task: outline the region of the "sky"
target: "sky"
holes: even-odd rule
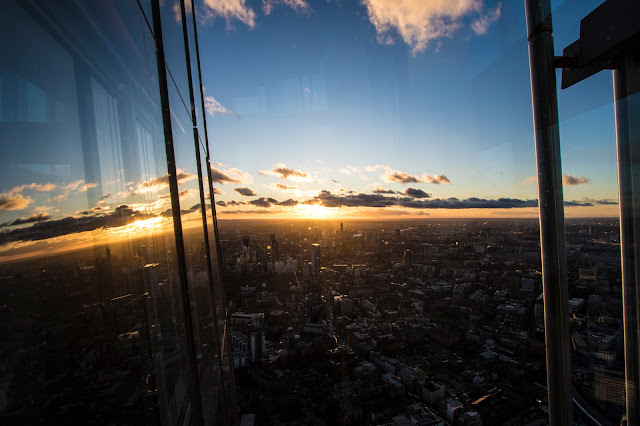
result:
[[[524,1],[456,0],[195,0],[217,216],[221,219],[361,219],[455,217],[483,218],[538,217],[537,188]],[[112,52],[87,51],[95,68],[85,87],[71,53],[13,2],[0,20],[0,32],[18,41],[0,46],[0,57],[15,58],[0,75],[0,131],[4,143],[0,145],[0,261],[123,237],[168,231],[172,225],[165,145],[151,32],[135,3],[118,5],[94,2],[83,11],[109,42]],[[566,217],[618,217],[615,130],[611,71],[604,71],[558,94]],[[202,226],[193,134],[190,124],[189,94],[179,2],[162,1],[163,37],[169,75],[169,92],[182,221],[185,228]],[[579,37],[579,21],[601,2],[592,0],[552,0],[556,55]],[[78,22],[66,22],[64,10],[56,18],[81,40],[86,36]],[[90,93],[92,116],[83,105],[84,93]],[[129,108],[126,96],[136,97]]]
[[[412,0],[316,1],[294,0],[207,0],[196,3],[204,88],[207,96],[208,125],[218,190],[218,214],[222,217],[289,217],[294,215],[329,216],[477,216],[481,217],[536,216],[537,189],[524,1],[506,2],[471,0],[432,1]],[[617,184],[615,136],[611,73],[606,71],[559,93],[561,143],[567,216],[617,216]],[[552,1],[556,53],[579,37],[579,21],[602,1]],[[329,206],[329,210],[309,206]]]

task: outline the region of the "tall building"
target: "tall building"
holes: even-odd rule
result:
[[[205,203],[206,194],[212,191],[205,110],[196,31],[199,20],[189,1],[98,2],[83,0],[62,3],[43,0],[8,0],[1,3],[0,36],[13,42],[0,44],[0,190],[3,239],[0,243],[1,261],[3,283],[0,298],[9,308],[4,318],[10,325],[38,320],[37,327],[20,333],[21,339],[0,339],[0,353],[12,362],[2,366],[0,424],[79,424],[100,423],[172,425],[239,424],[224,288],[218,263],[215,203]],[[33,211],[48,211],[33,221],[9,224]],[[194,214],[193,226],[182,228],[183,215]],[[47,300],[47,315],[41,311],[42,300]],[[25,246],[15,253],[11,246]]]
[[[270,241],[271,239],[271,260],[274,262],[278,260],[279,256],[278,248],[279,244],[277,240],[276,239],[274,234],[271,234]]]
[[[404,263],[405,267],[407,270],[411,270],[413,266],[413,253],[410,249],[406,249],[404,253]]]
[[[249,249],[250,240],[249,236],[243,236],[242,239],[242,258],[247,261],[249,261],[250,254]]]
[[[320,271],[320,258],[319,260],[320,252],[320,245],[318,244],[312,244],[311,247],[311,272],[313,275],[317,275]]]

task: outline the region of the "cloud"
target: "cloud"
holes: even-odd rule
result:
[[[214,187],[213,190],[214,195],[223,195],[224,193],[225,192],[220,189],[216,187]]]
[[[524,180],[519,183],[521,184],[528,184],[537,183],[537,176],[533,175],[535,176],[530,176],[525,179]]]
[[[36,221],[31,226],[14,229],[0,233],[0,245],[10,242],[19,241],[32,241],[43,240],[64,235],[94,230],[102,228],[109,228],[123,226],[142,219],[147,219],[155,216],[134,210],[126,205],[121,205],[112,212],[104,214],[90,215],[85,215],[81,217],[70,216],[61,219]]]
[[[293,9],[297,12],[309,12],[311,9],[307,2],[303,0],[262,0],[263,6],[263,11],[265,15],[270,15],[274,7],[278,5],[282,5],[287,6]]]
[[[222,201],[217,201],[216,204],[217,205],[224,207],[227,207],[228,206],[227,202],[220,200]]]
[[[498,3],[495,10],[488,11],[479,18],[472,23],[471,28],[476,35],[483,35],[487,33],[488,29],[492,23],[496,22],[501,16],[501,8],[502,4]]]
[[[26,197],[19,193],[8,192],[4,193],[0,193],[0,211],[9,211],[22,210],[28,207],[34,200],[30,197]]]
[[[277,205],[282,206],[294,206],[299,204],[300,203],[296,200],[292,199],[289,199],[284,201],[276,203]]]
[[[338,170],[341,173],[348,175],[357,174],[361,172],[361,170],[360,169],[356,167],[351,165],[347,165],[345,168]]]
[[[179,197],[180,199],[185,198],[191,195],[195,195],[198,191],[194,189],[185,189],[179,192]],[[169,192],[169,194],[160,195],[157,199],[170,199],[171,196]]]
[[[431,194],[427,193],[424,191],[420,189],[410,188],[406,188],[403,192],[403,194],[412,198],[417,198],[421,199],[422,198],[430,198]]]
[[[296,186],[292,186],[283,184],[276,183],[278,184],[275,184],[276,188],[277,188],[283,191],[289,191],[296,190],[297,188]]]
[[[208,114],[212,116],[219,115],[227,115],[238,116],[238,114],[228,109],[224,106],[212,96],[205,96],[205,109]]]
[[[288,167],[281,163],[272,169],[265,171],[259,171],[259,174],[264,175],[273,175],[278,177],[282,179],[286,179],[291,178],[295,180],[296,178],[299,179],[308,180],[309,178],[308,174],[300,170],[295,170]]]
[[[30,184],[22,185],[15,187],[8,192],[16,193],[21,192],[26,189],[31,189],[40,192],[49,192],[58,189],[56,185],[52,183],[40,184],[32,183]]]
[[[363,0],[370,21],[376,29],[378,42],[382,44],[391,44],[395,41],[392,32],[397,32],[400,36],[412,49],[414,55],[427,49],[430,42],[441,38],[450,37],[463,26],[463,22],[466,17],[480,14],[473,25],[473,30],[477,34],[484,30],[485,32],[489,25],[500,17],[500,4],[495,11],[482,14],[483,0]]]
[[[394,194],[397,192],[395,191],[390,189],[386,189],[378,187],[373,190],[373,193],[378,194]]]
[[[269,198],[263,197],[255,200],[249,201],[249,204],[259,207],[267,208],[271,207],[272,204],[275,204],[279,202],[273,198]]]
[[[433,176],[430,175],[425,173],[422,177],[425,182],[435,184],[451,184],[451,181],[444,175],[437,175],[437,174]]]
[[[365,166],[364,169],[365,171],[370,172],[374,172],[380,169],[383,169],[390,172],[394,170],[391,167],[384,165],[376,165],[372,166]]]
[[[182,20],[182,17],[180,3],[181,2],[177,1],[172,5],[172,10],[174,14],[174,18],[179,24]],[[192,8],[191,1],[191,0],[185,0],[185,13],[190,16]]]
[[[217,18],[221,18],[225,20],[227,29],[232,29],[232,21],[236,20],[241,22],[253,29],[255,26],[256,13],[246,4],[246,0],[204,0],[204,13],[203,18],[205,21]]]
[[[537,200],[524,200],[508,198],[490,199],[482,199],[473,197],[465,199],[452,198],[442,199],[423,199],[419,200],[409,197],[394,197],[377,194],[362,194],[335,195],[323,189],[317,196],[303,202],[306,204],[315,204],[327,207],[383,207],[396,206],[417,209],[444,209],[491,208],[501,209],[510,208],[516,208],[537,207],[538,203]]]
[[[224,215],[237,214],[269,214],[278,213],[271,210],[265,209],[263,210],[232,210],[220,212]]]
[[[564,186],[574,186],[588,183],[588,179],[582,176],[583,177],[575,177],[571,175],[567,174],[563,174],[563,178],[562,181]]]
[[[136,187],[132,194],[134,195],[152,192],[156,192],[169,187],[169,175],[168,173],[156,178],[146,181],[140,182]],[[191,174],[178,169],[176,175],[179,186],[180,185],[191,180],[197,179],[197,176],[195,174]]]
[[[381,178],[386,182],[391,183],[419,183],[423,181],[418,178],[403,172],[395,171],[385,173]]]
[[[0,224],[0,228],[4,227],[35,223],[48,220],[52,217],[49,214],[42,212],[39,213],[34,213],[27,217],[20,217],[11,222],[8,222]]]
[[[564,201],[564,207],[588,207],[598,205],[618,205],[618,200],[612,200],[604,199],[600,200],[588,199],[586,198],[583,200]]]
[[[77,180],[69,184],[62,188],[66,191],[72,191],[85,192],[89,189],[92,188],[97,187],[97,183],[87,183],[83,180]]]
[[[238,188],[234,188],[234,191],[239,194],[243,196],[253,196],[257,195],[255,191],[253,189],[246,187],[242,187]]]
[[[590,181],[585,177],[575,177],[571,175],[567,174],[563,174],[563,178],[562,181],[564,186],[574,186],[584,184],[586,184]],[[522,184],[528,184],[537,183],[537,176],[530,176],[519,183]]]
[[[215,168],[212,165],[211,170],[212,181],[218,183],[222,184],[235,183],[252,183],[253,179],[249,173],[242,172],[242,171],[236,168],[231,168],[227,170]]]

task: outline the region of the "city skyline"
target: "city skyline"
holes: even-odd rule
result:
[[[538,217],[535,160],[523,4],[494,2],[462,1],[425,6],[422,2],[402,2],[413,15],[386,1],[357,3],[288,1],[255,2],[239,0],[227,2],[197,2],[207,125],[211,141],[212,171],[217,214],[220,219],[398,219],[452,217],[471,218]],[[77,247],[141,235],[146,231],[165,232],[171,228],[169,185],[156,135],[140,130],[138,149],[155,154],[157,164],[132,165],[118,145],[109,116],[115,107],[114,98],[94,81],[92,88],[98,128],[99,176],[92,177],[82,168],[60,165],[21,165],[21,174],[8,174],[0,191],[0,256],[43,247],[43,253],[55,246]],[[559,91],[566,217],[618,217],[617,184],[611,79],[605,71],[567,91]],[[186,112],[174,108],[172,116],[183,227],[199,226],[200,204],[192,138]],[[554,1],[556,51],[577,37],[579,19],[599,2]],[[175,64],[185,53],[180,41],[167,37],[166,53],[174,74],[185,72]],[[163,6],[167,34],[180,32],[181,24],[176,2]],[[25,95],[37,100],[44,95],[37,85],[24,81]],[[28,120],[41,120],[48,112],[35,104],[30,106]],[[70,145],[66,151],[74,164],[81,160]],[[44,152],[48,140],[36,141]],[[62,78],[62,71],[52,70],[52,76]],[[6,148],[10,151],[21,149],[18,144]]]

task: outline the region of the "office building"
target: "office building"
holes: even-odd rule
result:
[[[318,244],[312,244],[311,247],[311,274],[313,275],[317,275],[320,271],[320,258],[319,260],[320,252],[320,245]]]

